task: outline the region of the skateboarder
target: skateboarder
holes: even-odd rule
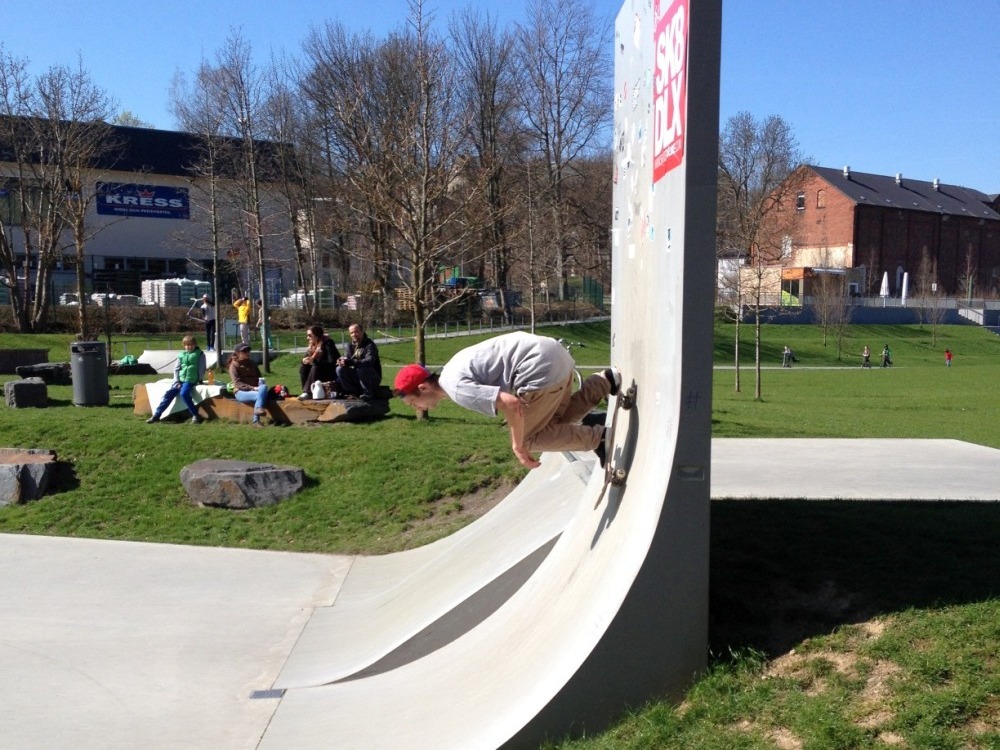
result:
[[[616,367],[587,377],[579,391],[573,392],[574,360],[556,339],[515,331],[489,339],[460,351],[436,375],[417,363],[400,369],[394,383],[394,393],[415,409],[430,410],[447,398],[465,408],[490,416],[502,415],[508,424],[513,452],[524,467],[535,468],[541,464],[532,455],[532,451],[594,450],[604,464],[604,425],[580,425],[580,420],[605,397],[616,394],[622,380]]]

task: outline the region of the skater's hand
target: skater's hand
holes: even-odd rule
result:
[[[496,406],[497,412],[503,415],[510,430],[512,450],[522,465],[530,469],[536,468],[541,465],[524,446],[524,418],[523,405],[519,398],[511,394],[501,391],[496,400]]]
[[[513,451],[521,464],[527,468],[532,469],[537,468],[541,465],[539,461],[534,458],[529,451],[522,447],[514,446]]]

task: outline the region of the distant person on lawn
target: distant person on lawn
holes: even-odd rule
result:
[[[250,345],[250,323],[249,321],[252,305],[248,298],[244,295],[233,301],[233,307],[236,309],[239,334],[241,338],[241,342]]]
[[[587,450],[596,452],[603,467],[605,462],[604,425],[580,425],[583,417],[603,399],[618,392],[622,380],[616,368],[589,376],[577,392],[571,392],[575,380],[573,359],[557,340],[524,332],[514,332],[489,339],[460,351],[435,375],[420,364],[406,365],[395,377],[394,393],[415,409],[430,410],[447,397],[464,408],[490,416],[503,415],[509,428],[512,450],[522,465],[533,469],[540,465],[531,451]]]

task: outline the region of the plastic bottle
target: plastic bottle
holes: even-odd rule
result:
[[[207,374],[207,382],[210,386],[215,384],[215,374],[214,370],[210,369]]]

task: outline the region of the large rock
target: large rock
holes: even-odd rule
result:
[[[55,451],[43,449],[0,448],[0,506],[22,504],[42,497],[47,489],[56,459]]]
[[[273,505],[293,495],[302,488],[304,481],[304,471],[297,467],[231,460],[203,459],[183,468],[180,473],[180,479],[192,502],[206,506],[243,509]]]
[[[348,422],[362,422],[371,421],[385,416],[390,412],[389,401],[381,399],[365,400],[353,398],[349,399],[338,399],[327,401],[328,405],[322,414],[317,418],[318,422],[325,423]]]
[[[5,382],[4,389],[6,404],[10,407],[15,408],[38,407],[48,407],[48,401],[47,386],[41,378],[32,377],[25,379]]]
[[[17,375],[23,378],[41,378],[46,384],[59,385],[72,385],[70,362],[60,362],[58,363],[47,363],[19,366],[15,368]]]

